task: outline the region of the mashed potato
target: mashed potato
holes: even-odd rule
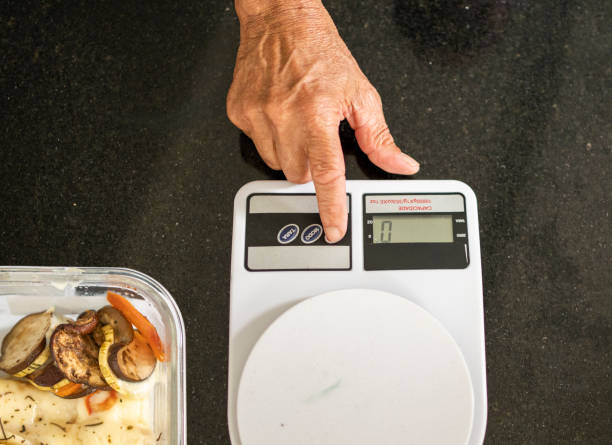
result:
[[[26,383],[0,378],[0,420],[2,427],[0,431],[0,444],[21,445],[61,445],[80,444],[87,445],[110,444],[149,445],[157,442],[146,420],[148,409],[145,398],[127,398],[119,396],[117,403],[107,412],[88,414],[84,398],[70,400],[62,399],[49,392],[40,391]]]

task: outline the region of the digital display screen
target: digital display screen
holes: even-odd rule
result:
[[[373,216],[373,244],[388,243],[450,243],[454,242],[453,233],[452,215],[423,215],[408,214],[404,215],[379,215]]]

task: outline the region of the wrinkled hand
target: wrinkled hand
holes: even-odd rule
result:
[[[240,10],[238,1],[237,9],[241,24],[241,35],[233,82],[227,98],[227,110],[230,120],[252,139],[260,155],[270,168],[282,169],[289,182],[304,183],[313,180],[317,195],[321,219],[328,242],[337,242],[345,235],[347,224],[347,215],[344,160],[339,137],[339,123],[346,118],[355,132],[357,142],[373,163],[388,172],[400,174],[415,174],[420,165],[396,146],[385,121],[379,94],[369,82],[339,35],[331,18],[319,1],[311,1],[294,8],[287,7],[287,1],[276,7],[261,8],[253,15]]]

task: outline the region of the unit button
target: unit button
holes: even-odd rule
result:
[[[282,244],[288,244],[294,241],[298,237],[300,229],[298,225],[293,223],[287,225],[280,229],[278,233],[277,238],[278,242]]]
[[[301,241],[305,244],[311,244],[317,241],[321,236],[323,232],[322,226],[318,224],[312,224],[305,228],[302,233],[301,237]]]

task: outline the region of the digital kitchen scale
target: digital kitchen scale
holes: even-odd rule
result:
[[[296,185],[281,181],[256,181],[243,186],[235,198],[232,254],[228,398],[228,422],[232,445],[397,445],[411,444],[482,445],[487,421],[483,300],[476,196],[466,184],[456,181],[347,181],[348,232],[339,243],[329,244],[325,241],[312,184]]]

